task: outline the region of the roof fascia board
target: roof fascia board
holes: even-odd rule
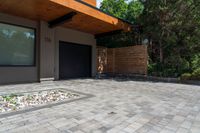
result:
[[[74,0],[88,6],[92,8],[105,14],[118,19],[122,21],[131,25],[135,25],[134,24],[128,21],[115,16],[103,11],[100,9],[96,7],[81,0]]]
[[[87,4],[80,3],[80,1],[74,0],[50,0],[50,1],[61,5],[76,11],[87,15],[95,18],[108,23],[119,28],[119,29],[123,29],[125,31],[130,31],[131,29],[131,25],[127,23],[126,23],[120,19],[117,18],[109,15],[101,11],[98,10],[100,9],[96,9],[96,8],[92,6],[88,6]]]

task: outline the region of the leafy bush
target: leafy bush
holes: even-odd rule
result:
[[[182,79],[180,80],[190,80],[192,76],[193,75],[189,73],[185,73],[183,74],[182,74],[180,78]]]
[[[196,69],[192,74],[192,79],[195,80],[200,80],[200,68]]]
[[[155,67],[156,63],[151,63],[153,64],[149,63],[148,66],[148,73],[150,74],[155,71]]]
[[[170,63],[172,62],[166,63],[159,63],[161,62],[154,63],[150,62],[148,65],[148,74],[152,76],[167,77],[173,77],[175,78],[181,76],[181,74],[188,72],[190,72],[189,69],[189,63],[185,60],[181,59],[183,60],[177,61],[175,62],[178,62],[177,65],[173,65],[176,63]]]
[[[195,70],[199,68],[200,68],[200,54],[195,55],[192,59],[192,63],[191,61],[192,67],[192,69]]]
[[[186,73],[182,74],[180,78],[182,79],[180,80],[200,80],[200,68],[196,69],[192,74],[190,73]]]
[[[166,69],[165,67],[162,73],[162,76],[165,77],[177,77],[179,74],[175,68],[171,67],[167,67]]]
[[[163,75],[163,71],[162,73],[163,68],[162,70],[163,67],[161,63],[155,63],[149,62],[148,67],[148,74],[152,76],[159,76],[159,77]]]

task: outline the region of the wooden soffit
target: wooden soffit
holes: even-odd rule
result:
[[[94,34],[94,35],[113,31],[120,30],[128,31],[131,29],[131,25],[119,19],[106,14],[96,9],[82,3],[76,0],[0,0],[0,12],[8,14],[22,17],[37,21],[42,20],[48,22],[65,15],[71,12],[74,12],[78,13],[72,18],[72,20],[62,24],[62,26],[68,28],[77,30],[89,33]]]
[[[97,5],[97,4],[96,0],[81,0],[91,5],[96,7]]]

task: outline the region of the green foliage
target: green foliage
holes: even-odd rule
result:
[[[127,13],[126,17],[126,21],[127,20],[130,22],[134,23],[138,20],[137,19],[142,13],[144,9],[144,7],[142,3],[141,2],[132,0],[128,5]]]
[[[103,11],[113,15],[120,18],[124,19],[126,18],[126,14],[128,6],[128,5],[125,0],[103,0],[103,2],[101,4],[100,9]]]
[[[192,77],[198,77],[198,68],[200,68],[200,53],[199,55],[200,47],[200,4],[199,0],[175,0],[171,1],[165,0],[132,0],[128,2],[125,0],[105,0],[102,2],[101,9],[104,11],[121,18],[129,21],[136,24],[139,23],[143,26],[143,32],[142,37],[148,39],[150,44],[149,48],[150,62],[148,68],[149,74],[155,76],[174,77],[178,77],[185,73],[192,73]],[[124,46],[128,46],[136,42],[134,37],[138,35],[130,33],[132,34],[123,34],[110,37],[104,38],[97,40],[98,44],[104,44],[109,47],[120,47],[124,44]]]
[[[141,15],[144,9],[144,8],[143,4],[139,1],[135,0],[131,0],[129,3],[128,0],[103,0],[103,2],[101,4],[100,9],[103,11],[120,18],[123,19],[124,19],[130,22],[135,23],[137,18]]]
[[[11,101],[12,97],[8,96],[3,96],[3,100],[4,99],[7,101]]]
[[[182,74],[180,79],[183,80],[191,80],[192,74],[188,73],[183,73],[185,74]]]
[[[194,58],[193,56],[191,64],[192,66],[193,71],[194,70],[200,68],[200,54],[196,54],[198,55],[194,55]]]
[[[191,73],[185,73],[181,75],[181,80],[200,80],[200,68],[199,68],[195,70],[194,71],[191,75]]]
[[[116,35],[102,37],[97,39],[97,44],[100,46],[105,46],[109,48],[113,48],[120,47],[130,46],[134,44],[135,44],[135,43],[137,39],[136,39],[132,36],[134,36],[134,33],[131,33],[127,32],[129,33],[114,34]]]
[[[191,72],[195,69],[199,67],[200,61],[199,55],[200,47],[200,37],[199,39],[200,33],[200,2],[195,0],[181,0],[167,1],[159,0],[155,1],[145,0],[147,1],[142,1],[144,5],[144,10],[143,14],[139,18],[139,22],[143,25],[144,29],[144,37],[147,37],[152,44],[152,48],[149,53],[153,63],[160,64],[161,62],[163,68],[158,71],[164,76],[177,77],[186,72]],[[157,52],[153,51],[157,50]]]
[[[101,10],[115,16],[130,22],[132,23],[136,23],[136,21],[139,16],[142,12],[144,7],[143,6],[141,2],[133,0],[128,2],[128,0],[103,0],[100,7]],[[122,33],[115,35],[103,37],[97,39],[97,44],[100,45],[106,46],[110,48],[119,47],[131,46],[138,43],[138,33],[134,32]]]
[[[171,56],[165,60],[165,63],[162,63],[158,61],[157,62],[153,62],[151,61],[148,66],[149,66],[148,69],[148,74],[153,76],[168,77],[177,77],[186,72],[190,71],[190,65],[188,61],[177,56],[177,57],[175,56]]]
[[[156,63],[149,62],[148,65],[148,73],[152,74],[155,70],[156,66]]]
[[[8,102],[13,103],[11,104],[16,104],[16,101],[12,100],[18,95],[14,94],[10,94],[10,95],[3,96],[3,100],[4,99]]]
[[[195,80],[200,80],[200,68],[199,68],[195,70],[194,71],[192,74],[192,79]]]

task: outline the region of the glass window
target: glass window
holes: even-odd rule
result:
[[[34,29],[17,26],[8,24],[0,23],[0,66],[24,66],[30,66],[34,65],[35,61],[33,60],[35,60],[34,55],[35,57],[35,31]]]

